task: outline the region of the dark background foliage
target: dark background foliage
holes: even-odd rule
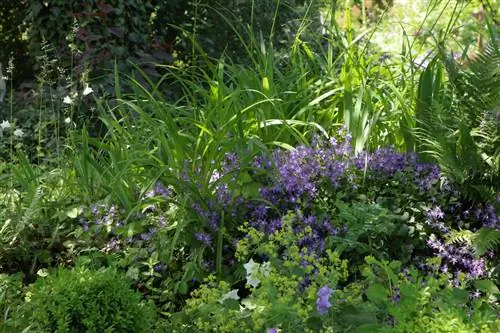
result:
[[[29,70],[32,67],[31,58],[28,53],[28,41],[22,39],[22,33],[26,30],[26,26],[24,23],[25,14],[29,9],[27,0],[21,0],[17,1],[0,1],[0,61],[3,65],[5,76],[5,71],[9,58],[12,57],[14,62],[14,66],[20,69],[17,78],[18,82],[30,76],[31,74]]]
[[[258,34],[261,30],[264,36],[270,36],[277,5],[280,7],[274,29],[279,40],[284,40],[282,25],[300,17],[302,12],[295,10],[299,7],[295,0],[275,1],[239,1],[233,0],[215,1],[117,0],[98,1],[94,0],[71,1],[59,0],[22,0],[20,1],[5,1],[0,4],[0,41],[2,45],[0,52],[0,62],[6,65],[10,58],[14,58],[16,71],[16,84],[34,77],[41,69],[42,65],[37,59],[45,53],[44,47],[56,50],[55,55],[64,69],[72,69],[77,76],[87,68],[91,70],[94,78],[102,74],[102,70],[112,68],[116,59],[120,70],[126,69],[130,61],[141,64],[149,75],[156,75],[153,63],[162,64],[170,63],[175,55],[177,59],[190,60],[192,47],[189,34],[193,33],[208,56],[219,58],[223,52],[233,57],[243,56],[244,52],[233,27],[249,25]]]

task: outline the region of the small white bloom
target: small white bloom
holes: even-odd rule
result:
[[[93,90],[94,89],[90,88],[87,84],[85,88],[83,91],[83,95],[85,96],[93,92]]]
[[[67,124],[70,124],[71,120],[70,117],[66,117],[68,118],[65,118],[64,122]]]
[[[221,304],[227,299],[230,299],[239,300],[240,298],[237,293],[238,293],[238,290],[236,289],[234,289],[232,290],[224,295],[222,297],[219,301]]]
[[[0,123],[0,127],[2,130],[10,128],[11,126],[10,122],[8,120],[4,120]]]
[[[259,265],[252,260],[254,259],[249,259],[251,260],[247,263],[243,265],[246,271],[247,275],[251,275],[253,273],[255,265],[256,266],[258,266]]]
[[[63,100],[63,103],[68,104],[72,104],[72,100],[70,96],[65,96]]]
[[[256,268],[258,270],[260,265],[259,264],[254,262],[253,259],[249,259],[251,260],[246,264],[244,264],[244,267],[246,271],[246,279],[249,285],[250,285],[255,288],[256,287],[260,284],[260,280],[255,277]]]
[[[13,132],[14,136],[20,137],[23,137],[24,135],[24,133],[22,129],[17,129]]]

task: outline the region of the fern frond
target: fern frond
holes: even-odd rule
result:
[[[487,252],[496,249],[500,246],[500,230],[496,229],[488,228],[482,228],[474,234],[473,242],[472,244],[476,255],[480,256],[485,254]]]
[[[489,228],[482,228],[475,233],[469,230],[454,230],[450,232],[446,239],[446,244],[455,244],[459,243],[466,244],[472,247],[473,251],[476,256],[481,256],[490,251],[497,249],[500,245],[500,230]]]
[[[446,243],[448,244],[465,243],[469,245],[471,245],[473,241],[474,237],[474,233],[472,231],[465,229],[467,230],[452,230],[448,236],[446,238]]]
[[[460,66],[442,50],[421,75],[416,107],[417,127],[414,133],[418,143],[417,148],[421,154],[440,164],[442,170],[448,177],[462,185],[462,191],[466,197],[474,201],[487,201],[494,198],[500,189],[500,128],[498,120],[500,113],[500,55],[497,40],[493,38],[491,43],[465,68]],[[445,69],[446,79],[441,74],[442,65]]]

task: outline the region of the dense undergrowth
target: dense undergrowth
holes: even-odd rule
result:
[[[215,60],[207,35],[198,38],[195,27],[177,27],[185,38],[179,47],[197,54],[155,69],[164,76],[153,77],[133,62],[125,74],[116,63],[105,85],[85,72],[78,83],[63,84],[65,77],[50,82],[58,63],[42,56],[37,92],[29,103],[18,103],[12,85],[0,110],[0,288],[0,332],[468,332],[499,332],[498,300],[500,225],[500,157],[497,22],[491,7],[483,6],[480,26],[487,42],[469,55],[471,3],[430,1],[414,37],[407,30],[409,22],[401,22],[398,50],[384,49],[375,42],[388,32],[401,9],[370,11],[365,2],[358,6],[304,2],[298,19],[278,30],[279,5],[274,7],[274,19],[261,21],[271,26],[269,35],[256,34],[257,26],[242,27],[219,6],[212,9],[230,26],[239,45]],[[308,19],[321,12],[321,25]],[[9,83],[16,69],[7,66]],[[356,19],[356,7],[366,13]],[[47,55],[54,51],[44,44]],[[294,11],[287,7],[286,18]]]

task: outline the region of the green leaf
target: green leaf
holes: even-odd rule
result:
[[[238,182],[241,186],[242,185],[253,182],[253,180],[251,176],[250,176],[248,172],[241,172],[239,175],[238,180]]]
[[[474,281],[474,284],[477,289],[483,292],[490,294],[499,294],[499,290],[498,288],[492,281],[488,280],[476,280],[478,281]]]
[[[184,281],[182,281],[178,283],[177,288],[178,292],[182,294],[187,294],[188,290],[188,286],[186,282]]]
[[[387,302],[388,291],[386,287],[384,285],[380,284],[373,284],[366,290],[366,294],[369,300],[375,303],[383,302]]]
[[[320,331],[323,326],[320,318],[315,316],[316,317],[311,317],[307,320],[306,324],[308,328],[314,331]]]
[[[229,298],[225,300],[224,300],[223,304],[225,308],[229,309],[230,310],[238,310],[240,309],[240,305],[238,301],[239,300],[231,299],[233,298]]]
[[[417,287],[413,284],[409,283],[405,283],[400,286],[400,291],[402,296],[410,298],[415,298],[418,296],[418,292]]]
[[[373,323],[375,324],[365,324],[360,326],[356,329],[356,333],[370,333],[378,331],[380,329],[382,329],[386,326],[382,326],[384,325]]]
[[[139,269],[136,267],[130,267],[127,272],[126,275],[128,277],[133,280],[138,280],[139,276]]]
[[[242,193],[245,199],[257,198],[259,197],[261,185],[258,183],[247,183],[249,184],[245,184]]]
[[[457,288],[454,288],[452,291],[452,297],[451,302],[455,303],[456,304],[464,304],[468,302],[469,298],[469,293],[465,290]]]

